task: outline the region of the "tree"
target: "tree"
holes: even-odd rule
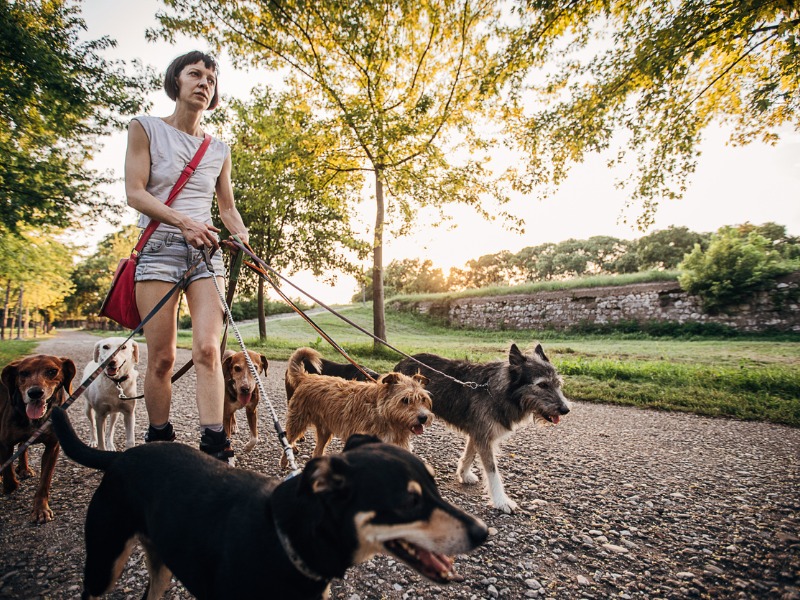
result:
[[[149,74],[133,77],[124,74],[124,63],[102,59],[97,53],[116,44],[108,38],[85,42],[77,41],[86,24],[78,17],[80,7],[66,0],[0,2],[0,156],[0,223],[11,232],[16,231],[18,222],[33,226],[65,226],[81,217],[109,216],[109,209],[121,211],[122,207],[111,204],[97,189],[98,184],[110,180],[87,166],[98,147],[98,137],[120,124],[120,116],[138,113],[144,109],[144,92],[149,88]]]
[[[46,321],[51,321],[67,296],[72,292],[73,285],[70,277],[74,268],[72,258],[76,249],[58,238],[62,231],[41,231],[28,228],[18,228],[16,232],[9,231],[0,226],[0,280],[5,288],[2,331],[6,327],[8,316],[15,310],[24,313],[26,323],[31,310],[44,316]],[[21,289],[23,293],[21,306],[19,302]]]
[[[140,230],[134,223],[124,227],[120,230],[106,236],[98,243],[97,248],[93,254],[77,264],[72,274],[72,281],[75,289],[65,301],[66,318],[82,319],[91,315],[97,316],[103,301],[110,288],[114,273],[120,259],[127,257],[137,242]]]
[[[341,156],[331,151],[337,146],[337,129],[328,122],[314,118],[307,104],[297,97],[287,94],[275,96],[267,91],[259,91],[252,103],[234,102],[232,106],[234,142],[232,146],[233,180],[237,205],[250,234],[250,245],[265,262],[277,270],[292,273],[304,268],[333,281],[333,272],[357,272],[352,260],[365,257],[366,246],[356,238],[352,229],[350,207],[357,202],[363,182],[360,171],[348,169]],[[264,281],[243,270],[241,283],[245,292],[257,290],[260,336],[266,337],[266,324],[264,320]]]
[[[723,227],[713,236],[706,251],[698,243],[680,266],[684,272],[679,278],[679,283],[684,290],[701,298],[705,310],[715,312],[748,298],[755,292],[772,288],[777,277],[797,269],[798,263],[783,260],[778,251],[773,248],[771,241],[754,231],[743,234],[737,227]]]
[[[505,35],[505,60],[497,75],[497,85],[508,84],[513,98],[506,111],[508,135],[531,157],[521,189],[527,192],[548,182],[557,186],[566,176],[570,167],[592,152],[615,150],[611,165],[622,166],[632,157],[637,163],[630,187],[630,203],[642,203],[638,224],[643,228],[651,223],[660,199],[680,198],[695,167],[703,131],[712,124],[727,123],[733,128],[732,141],[741,145],[757,139],[773,143],[781,126],[800,126],[800,61],[798,57],[800,6],[795,0],[722,0],[714,3],[692,0],[518,1]],[[551,66],[558,60],[561,68]]]
[[[385,292],[388,297],[403,294],[415,294],[438,293],[449,290],[442,269],[434,267],[431,259],[403,259],[391,261],[386,269],[385,278]]]
[[[684,259],[686,254],[690,253],[696,245],[700,245],[704,250],[707,246],[711,235],[694,232],[683,226],[670,226],[665,229],[655,231],[636,240],[633,249],[637,259],[640,269],[644,270],[651,269],[675,269]]]
[[[467,0],[419,2],[302,2],[294,0],[279,3],[266,1],[220,2],[209,0],[164,0],[175,13],[158,15],[163,29],[156,33],[168,37],[177,32],[204,36],[216,49],[225,49],[242,64],[290,69],[289,84],[303,92],[316,109],[336,120],[335,129],[342,133],[336,151],[356,168],[372,174],[376,214],[373,236],[373,327],[375,335],[386,340],[383,298],[383,247],[386,224],[393,224],[395,234],[405,233],[414,222],[419,208],[461,203],[469,205],[488,218],[506,214],[485,206],[486,199],[493,197],[501,204],[508,200],[503,190],[486,166],[484,153],[455,160],[457,149],[486,150],[486,142],[473,127],[486,92],[485,77],[493,68],[492,29],[500,9],[492,3],[474,5]]]

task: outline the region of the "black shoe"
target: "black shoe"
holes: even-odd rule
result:
[[[224,431],[216,432],[206,428],[202,434],[199,447],[201,451],[213,457],[233,465],[234,456],[234,452],[231,446],[231,441],[226,436]]]
[[[176,436],[172,425],[168,422],[165,427],[161,429],[157,429],[150,425],[145,435],[145,441],[146,443],[158,441],[165,441],[170,442],[175,440]]]

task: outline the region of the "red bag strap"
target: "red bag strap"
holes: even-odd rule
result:
[[[181,191],[200,163],[212,139],[212,138],[207,132],[200,146],[191,160],[183,170],[164,204],[168,207]],[[140,253],[149,238],[155,230],[161,223],[152,218],[140,237],[131,255]]]

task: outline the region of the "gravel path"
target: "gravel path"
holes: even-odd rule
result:
[[[412,571],[384,556],[352,570],[332,585],[332,597],[348,600],[427,598],[662,598],[800,598],[800,430],[778,426],[577,402],[558,427],[526,427],[505,443],[500,465],[509,495],[519,503],[522,512],[508,516],[490,509],[480,488],[462,486],[454,480],[454,468],[463,444],[459,436],[437,423],[415,442],[415,451],[434,466],[443,496],[485,520],[492,530],[489,543],[455,563],[466,581],[444,587],[431,586]],[[0,598],[74,598],[79,595],[83,557],[82,527],[88,502],[101,475],[61,457],[56,469],[50,503],[57,516],[53,522],[39,527],[27,522],[36,480],[27,480],[11,497],[0,497]],[[195,378],[191,371],[176,386],[172,419],[181,442],[196,444]],[[280,453],[266,409],[261,411],[261,443],[250,455],[240,455],[239,466],[277,476]],[[66,332],[41,344],[36,351],[72,357],[81,374],[97,338],[84,333]],[[109,599],[141,597],[146,577],[143,554],[136,550]],[[266,384],[281,417],[286,403],[283,387],[284,362],[273,361]],[[80,399],[70,411],[76,430],[86,439],[88,426]],[[137,439],[142,441],[146,422],[143,403],[137,417]],[[174,583],[167,598],[189,598],[180,585]],[[40,446],[33,447],[33,464],[38,469]],[[188,351],[178,351],[179,365],[188,359]],[[236,440],[240,447],[247,439],[243,430]],[[122,427],[118,427],[118,446],[122,447]]]

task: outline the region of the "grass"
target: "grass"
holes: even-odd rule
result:
[[[800,427],[800,336],[713,338],[699,337],[680,339],[629,334],[607,335],[566,335],[553,332],[455,330],[440,326],[416,315],[389,311],[386,316],[389,342],[405,353],[433,352],[443,356],[480,361],[501,359],[506,355],[511,342],[526,348],[541,340],[547,354],[563,375],[565,395],[573,399],[771,422]],[[258,342],[256,324],[245,324],[241,328],[247,347],[259,350],[270,358],[284,360],[299,346],[314,346],[328,359],[344,361],[305,321],[296,318],[267,321],[267,342]],[[380,372],[391,370],[401,356],[390,350],[373,353],[371,339],[328,313],[312,318],[357,361]],[[371,306],[346,307],[343,314],[369,332],[372,326]],[[228,346],[236,348],[236,340],[230,334]]]
[[[563,375],[565,394],[572,399],[778,423],[800,427],[800,336],[786,334],[779,336],[720,338],[698,336],[681,338],[655,337],[634,333],[566,335],[557,332],[459,330],[447,328],[413,314],[389,311],[386,316],[389,342],[405,353],[432,352],[446,357],[482,361],[497,360],[505,357],[512,342],[528,349],[541,340],[547,354]],[[259,342],[256,323],[241,324],[240,328],[248,348],[262,352],[270,359],[285,361],[298,346],[316,347],[327,358],[341,362],[345,360],[306,323],[298,318],[276,318],[267,321],[266,342]],[[332,315],[325,313],[311,317],[357,361],[379,372],[390,371],[402,356],[383,347],[376,353],[370,338]],[[0,366],[31,352],[39,340],[13,341],[0,341]],[[346,317],[368,331],[372,329],[371,306],[353,305],[339,308]],[[191,347],[191,331],[179,331],[178,343],[182,347]],[[229,332],[228,347],[239,349],[233,332]]]

